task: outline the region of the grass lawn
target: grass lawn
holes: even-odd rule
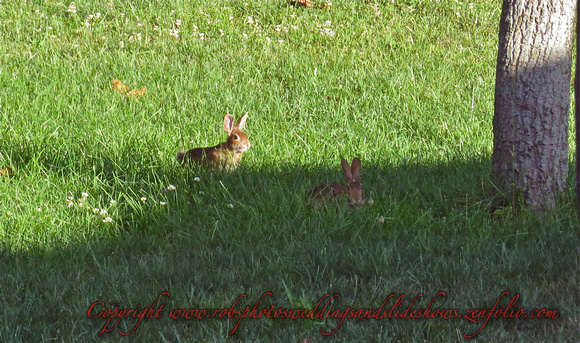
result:
[[[13,175],[0,178],[0,342],[224,342],[297,342],[306,338],[313,342],[576,342],[580,328],[580,268],[572,173],[569,190],[560,196],[557,209],[540,218],[514,206],[495,211],[495,204],[504,202],[489,180],[492,139],[493,96],[500,1],[335,1],[306,8],[283,1],[231,1],[7,0],[0,2],[0,169],[13,168]],[[228,112],[237,118],[249,112],[245,130],[252,144],[235,173],[177,166],[176,151],[224,142],[223,118]],[[319,183],[343,182],[340,160],[362,159],[362,183],[373,204],[352,212],[342,202],[315,209],[307,199],[308,192]],[[116,78],[132,89],[147,88],[144,95],[127,97],[111,87]],[[429,318],[408,318],[413,311]]]

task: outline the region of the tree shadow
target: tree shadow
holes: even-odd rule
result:
[[[318,167],[286,165],[259,169],[244,165],[231,174],[208,170],[181,168],[169,164],[156,168],[154,182],[143,180],[141,185],[150,196],[151,205],[120,205],[115,231],[78,238],[56,248],[15,251],[5,244],[0,250],[3,297],[8,319],[0,336],[32,340],[38,337],[81,337],[85,340],[118,339],[119,332],[97,335],[106,321],[101,318],[88,318],[87,311],[92,302],[102,301],[102,308],[148,306],[163,291],[171,294],[162,301],[167,310],[163,319],[145,320],[132,337],[138,339],[149,337],[225,338],[236,323],[235,319],[174,320],[167,317],[170,308],[229,308],[239,295],[248,294],[238,307],[252,306],[264,292],[271,291],[275,296],[264,301],[264,306],[276,305],[291,308],[311,307],[326,292],[344,294],[335,306],[379,306],[385,294],[396,292],[412,295],[443,289],[462,297],[460,307],[472,305],[467,299],[488,305],[499,290],[513,289],[522,275],[529,275],[533,264],[545,263],[551,255],[526,234],[513,246],[513,225],[523,225],[537,237],[560,245],[556,253],[579,263],[566,226],[554,233],[546,228],[552,224],[539,221],[533,224],[512,217],[499,224],[492,224],[488,213],[494,198],[489,186],[489,161],[483,159],[432,164],[416,162],[399,165],[362,164],[362,181],[368,198],[373,198],[374,205],[350,212],[345,203],[315,209],[307,199],[308,192],[319,183],[342,182],[344,177],[338,163]],[[279,321],[270,319],[244,322],[232,338],[241,341],[264,337],[275,339],[317,334],[319,327],[331,332],[335,321]],[[93,170],[102,182],[116,183],[120,178],[136,182],[151,175],[147,158],[128,172],[119,161],[101,158]],[[546,265],[541,275],[533,276],[522,286],[527,293],[534,283],[550,278],[557,280],[577,280],[579,275]],[[71,162],[52,154],[39,161],[44,168],[63,176],[81,172]],[[434,323],[400,323],[392,327],[401,337],[413,336]],[[380,333],[372,322],[354,322],[344,329],[362,336]],[[522,265],[515,269],[503,260],[500,246],[505,243],[518,254],[509,258]],[[454,333],[458,324],[466,331],[470,328],[466,323],[435,324],[436,330],[445,335]],[[136,324],[136,319],[122,319],[118,327],[128,333]],[[26,171],[32,160],[23,158],[17,168]],[[123,150],[121,161],[134,155],[134,149]],[[158,186],[164,182],[176,186],[174,191]],[[547,296],[533,301],[547,301],[561,307]],[[21,326],[31,318],[35,318],[35,325]],[[568,293],[573,285],[567,282],[562,289]],[[535,255],[523,254],[524,249],[534,251]],[[481,276],[495,268],[494,275]],[[475,278],[484,284],[472,285]]]

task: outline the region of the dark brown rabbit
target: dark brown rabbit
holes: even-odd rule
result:
[[[224,118],[223,126],[228,135],[226,142],[217,145],[213,147],[199,148],[192,149],[186,152],[180,151],[177,155],[177,159],[182,165],[207,164],[219,169],[231,172],[237,168],[244,152],[250,148],[250,143],[246,134],[242,131],[246,123],[248,112],[234,124],[234,117],[228,113]]]
[[[353,209],[361,206],[365,204],[364,192],[360,180],[361,162],[359,158],[355,157],[352,161],[352,166],[343,158],[341,159],[341,163],[346,179],[346,185],[336,183],[319,185],[309,195],[316,206],[328,200],[333,200],[348,197],[348,203],[350,208]]]

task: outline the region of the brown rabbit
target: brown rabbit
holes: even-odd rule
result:
[[[215,168],[231,172],[236,169],[242,157],[243,153],[250,148],[250,143],[246,134],[242,131],[245,125],[249,113],[247,113],[234,124],[234,117],[228,113],[224,118],[223,126],[228,135],[226,142],[217,145],[213,147],[199,148],[192,149],[186,152],[180,151],[177,155],[177,159],[182,165],[189,164],[208,164]]]
[[[348,200],[349,208],[353,209],[361,206],[365,204],[364,192],[360,180],[361,162],[359,158],[355,157],[352,161],[352,165],[351,167],[343,157],[341,160],[342,167],[346,178],[346,185],[339,184],[335,183],[319,185],[311,192],[309,196],[313,201],[315,205],[320,205],[323,201],[343,198],[348,196]]]

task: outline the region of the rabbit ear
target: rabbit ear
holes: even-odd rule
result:
[[[352,179],[351,167],[348,163],[344,158],[341,158],[341,164],[345,175],[348,180]]]
[[[357,157],[355,157],[354,159],[353,157],[351,169],[353,178],[358,179],[360,179],[361,163],[360,159]]]
[[[241,131],[244,127],[248,116],[248,112],[246,112],[244,116],[239,119],[236,124],[236,128],[237,126]]]
[[[234,127],[234,118],[232,115],[228,114],[224,117],[224,121],[223,125],[224,129],[227,133],[229,136],[232,131]]]

